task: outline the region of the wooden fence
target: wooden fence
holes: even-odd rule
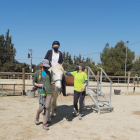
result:
[[[23,72],[0,72],[0,79],[23,79]],[[112,81],[114,83],[127,83],[128,77],[129,76],[124,77],[126,76],[109,76],[109,77]],[[32,79],[34,75],[34,73],[25,73],[25,79]],[[102,76],[102,81],[104,82],[108,82],[108,79],[104,76]],[[129,82],[132,83],[133,83],[133,82],[135,78],[136,77],[131,77],[130,75],[129,79],[130,77]],[[95,77],[94,79],[93,75],[90,75],[90,81],[95,81]],[[98,75],[96,75],[100,81],[100,76],[98,72]]]
[[[0,79],[22,79],[23,81],[23,92],[25,92],[25,83],[25,79],[30,79],[31,81],[34,75],[34,73],[25,73],[25,69],[23,68],[22,67],[22,72],[0,72]],[[118,86],[123,87],[127,87],[127,91],[129,87],[135,87],[134,88],[134,92],[135,90],[136,83],[135,85],[134,81],[135,77],[131,77],[130,75],[130,71],[128,74],[128,76],[124,77],[126,76],[109,76],[109,77],[112,81],[114,83],[128,83],[124,85],[118,85]],[[102,76],[102,81],[105,82],[109,82],[109,80],[104,76]],[[95,81],[95,79],[91,74],[90,77],[90,81]],[[96,75],[100,82],[100,72],[98,72],[97,75]],[[130,85],[132,86],[129,86],[129,83],[134,83],[134,86]],[[112,85],[116,87],[117,87],[117,85]],[[26,85],[26,86],[30,86],[31,85]],[[104,86],[108,87],[107,85]]]

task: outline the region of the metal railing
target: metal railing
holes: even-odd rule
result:
[[[111,100],[112,90],[112,84],[113,84],[111,80],[104,70],[100,67],[97,67],[101,70],[100,81],[100,90],[101,92],[102,84],[102,79],[103,73],[109,81],[110,83],[110,100],[109,98],[111,104]]]

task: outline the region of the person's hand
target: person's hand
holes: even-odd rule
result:
[[[38,88],[39,86],[40,88],[44,85],[42,84],[38,84]]]
[[[55,82],[51,82],[51,83],[54,87],[55,83]]]
[[[85,85],[83,85],[83,88],[82,86],[81,91],[84,91],[85,87]]]

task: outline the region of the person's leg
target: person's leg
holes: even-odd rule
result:
[[[46,106],[45,113],[43,119],[43,124],[46,125],[48,120],[48,116],[50,109],[50,107],[48,109],[49,104],[50,106],[51,101],[51,99],[52,95],[48,95],[50,96],[46,96],[45,103],[45,108]]]
[[[74,107],[77,112],[78,112],[78,104],[77,106],[78,100],[80,95],[79,92],[78,92],[74,90]]]
[[[82,114],[83,107],[83,103],[85,96],[86,92],[84,91],[80,93],[80,98],[79,103],[80,105],[79,110],[79,114]]]
[[[62,80],[62,90],[63,96],[66,96],[66,92],[65,79],[65,75],[63,73]]]
[[[43,110],[43,105],[42,107],[41,103],[39,103],[39,108],[38,108],[35,120],[35,124],[39,124],[39,118],[40,114]],[[44,104],[45,98],[44,96],[42,99]]]

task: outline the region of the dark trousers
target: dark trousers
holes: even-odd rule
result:
[[[63,73],[62,80],[62,90],[63,96],[66,96],[66,92],[65,79],[65,75]]]
[[[78,92],[74,90],[74,106],[77,111],[78,111],[78,107],[77,102],[78,104],[78,100],[80,97],[79,103],[80,107],[79,108],[79,113],[82,114],[83,107],[83,103],[85,96],[85,91],[81,92]]]

